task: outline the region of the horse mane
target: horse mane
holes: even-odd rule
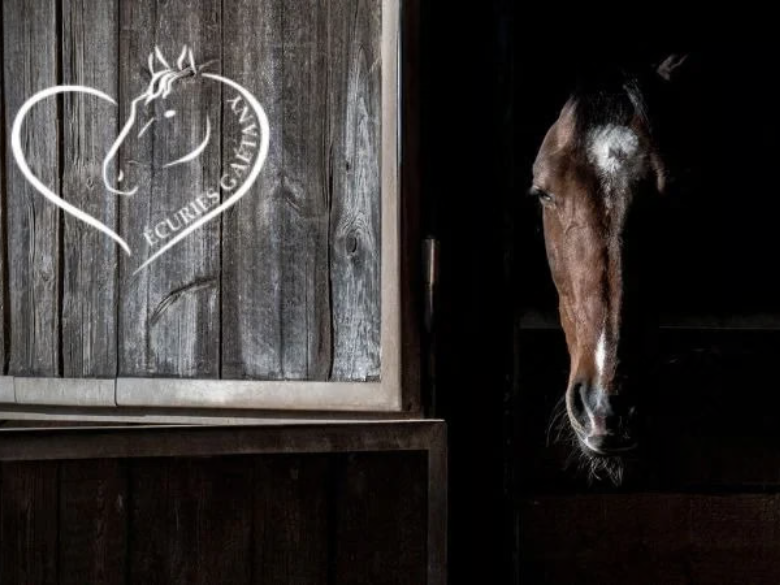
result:
[[[158,47],[149,55],[149,70],[152,76],[145,93],[146,97],[145,105],[160,97],[168,97],[175,83],[182,78],[196,76],[203,69],[196,66],[192,50],[185,45],[176,62],[176,68],[174,68],[166,61]],[[163,68],[155,71],[154,66],[155,58]]]

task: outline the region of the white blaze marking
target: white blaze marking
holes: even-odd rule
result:
[[[597,370],[598,382],[599,386],[601,385],[606,359],[606,340],[605,331],[602,329],[601,335],[600,335],[595,352],[595,363]]]
[[[607,125],[595,129],[590,132],[588,138],[588,154],[591,161],[599,170],[603,174],[608,177],[612,177],[619,172],[627,160],[634,156],[638,149],[639,143],[637,135],[629,128],[623,126]]]

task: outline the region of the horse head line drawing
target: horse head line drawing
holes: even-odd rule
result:
[[[185,45],[176,62],[178,69],[171,68],[157,45],[149,56],[148,63],[151,78],[145,91],[131,101],[130,112],[126,121],[116,140],[112,145],[104,160],[102,168],[103,181],[107,190],[114,194],[131,197],[138,191],[137,186],[125,191],[113,186],[109,178],[112,164],[122,145],[137,123],[139,115],[139,107],[148,105],[157,100],[167,98],[180,80],[198,76],[211,62],[205,64],[199,68],[195,64],[192,50]],[[206,136],[193,151],[177,159],[164,164],[162,168],[168,168],[194,160],[206,149],[211,136],[211,127],[210,118],[206,117]],[[155,114],[145,122],[137,136],[141,138],[156,120]],[[167,110],[164,115],[168,119],[175,115],[175,110]],[[116,183],[122,183],[123,173],[120,168]],[[156,58],[162,68],[155,71],[154,63]]]
[[[130,198],[138,192],[138,186],[128,190],[119,189],[111,185],[108,177],[111,165],[120,148],[137,123],[140,104],[146,105],[158,99],[165,99],[180,80],[188,77],[199,76],[222,84],[236,91],[245,100],[255,117],[260,129],[260,142],[255,161],[245,181],[226,199],[193,222],[169,240],[135,270],[135,275],[187,236],[207,222],[221,214],[244,197],[259,176],[268,154],[270,132],[268,118],[262,106],[252,93],[239,84],[223,76],[202,71],[211,61],[197,68],[192,51],[185,45],[176,62],[176,69],[172,68],[164,58],[158,46],[149,56],[149,70],[152,76],[144,92],[132,100],[128,118],[103,161],[102,168],[102,178],[108,192]],[[21,137],[23,123],[30,110],[40,101],[59,94],[70,93],[79,93],[91,95],[117,106],[116,100],[98,89],[79,85],[62,85],[45,89],[33,95],[21,107],[17,113],[12,127],[11,144],[12,153],[19,168],[28,182],[51,203],[114,240],[128,256],[132,256],[132,251],[126,240],[104,223],[65,200],[50,189],[32,172],[23,153]],[[195,148],[188,153],[163,165],[165,169],[192,161],[203,153],[211,138],[211,122],[207,115],[205,135]],[[146,122],[138,134],[142,136],[156,121],[152,118]],[[175,110],[168,110],[163,114],[167,119],[176,115]],[[121,183],[124,177],[120,168],[116,183]],[[163,68],[155,71],[154,66],[155,58]]]

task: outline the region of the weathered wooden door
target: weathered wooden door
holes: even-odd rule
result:
[[[7,377],[0,385],[0,402],[76,406],[194,406],[275,409],[390,411],[401,409],[398,136],[399,3],[392,0],[225,0],[61,1],[17,0],[3,4],[4,166],[2,220],[0,357]]]

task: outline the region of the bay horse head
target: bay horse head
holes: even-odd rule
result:
[[[149,56],[148,62],[151,78],[144,92],[132,100],[128,117],[123,127],[104,160],[102,169],[104,183],[108,191],[118,195],[131,196],[137,192],[137,186],[124,188],[121,184],[125,182],[125,173],[121,168],[114,175],[113,162],[126,139],[133,134],[140,139],[154,126],[189,124],[191,120],[181,120],[182,114],[171,102],[174,90],[181,85],[182,80],[197,77],[206,65],[197,68],[194,60],[192,50],[184,46],[174,66],[169,65],[157,46]],[[175,156],[163,163],[162,168],[167,168],[195,160],[206,148],[211,137],[211,122],[207,115],[204,124],[197,123],[198,127],[206,126],[200,137]],[[200,116],[199,112],[189,112],[190,115]]]
[[[547,259],[559,299],[559,311],[570,357],[570,369],[564,404],[571,435],[595,475],[604,470],[618,483],[622,472],[622,456],[637,447],[636,401],[647,375],[641,354],[645,338],[652,269],[651,243],[653,235],[655,202],[667,188],[667,171],[649,106],[647,85],[620,70],[587,78],[566,102],[554,124],[549,128],[534,163],[531,193],[541,202]]]

